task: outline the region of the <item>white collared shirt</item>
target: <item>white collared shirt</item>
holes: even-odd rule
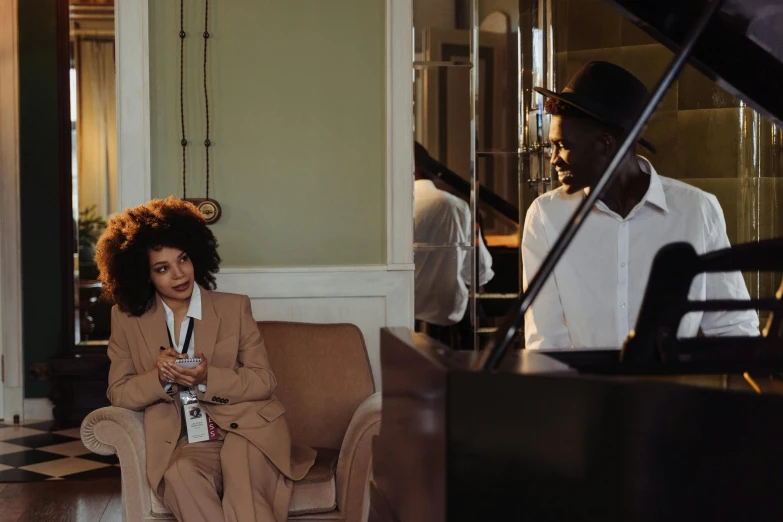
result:
[[[438,189],[431,180],[416,180],[414,185],[415,209],[414,241],[416,245],[431,245],[436,247],[431,250],[419,250],[414,253],[415,273],[415,318],[432,324],[445,326],[457,323],[463,318],[469,299],[468,283],[471,277],[470,250],[457,245],[470,245],[472,241],[470,208],[466,202],[453,195]],[[493,279],[492,259],[479,233],[479,268],[477,272],[479,287]]]
[[[167,327],[172,337],[172,341],[176,344],[173,348],[181,353],[187,353],[189,358],[195,357],[195,331],[192,335],[187,347],[183,346],[187,336],[187,332],[190,321],[183,320],[180,326],[180,331],[178,341],[174,336],[175,322],[174,313],[162,298],[161,301],[165,312]],[[191,321],[201,320],[202,314],[201,292],[198,284],[194,283],[186,318],[191,318]],[[198,384],[199,391],[205,392],[207,387],[203,384]],[[166,385],[166,391],[170,391],[171,385]]]
[[[636,322],[654,257],[662,246],[675,242],[689,242],[699,254],[729,247],[723,214],[716,197],[688,184],[659,176],[646,158],[638,157],[641,168],[650,175],[650,185],[643,200],[624,219],[599,200],[561,259],[543,289],[525,316],[525,342],[527,348],[619,348]],[[537,198],[527,211],[522,242],[523,286],[525,290],[565,225],[586,195],[586,190],[569,195],[561,187]],[[752,311],[691,313],[683,317],[677,337],[695,337],[700,329],[708,336],[734,335],[759,335],[757,314]],[[695,278],[689,296],[691,300],[732,299],[749,299],[744,280],[739,272],[700,275]]]

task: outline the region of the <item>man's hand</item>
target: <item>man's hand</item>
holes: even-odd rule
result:
[[[201,352],[197,352],[195,356],[202,359],[201,363],[195,368],[190,369],[178,367],[173,360],[165,364],[166,370],[173,381],[183,386],[192,387],[201,384],[206,384],[208,369],[208,362]]]
[[[166,348],[162,346],[160,346],[161,352],[157,359],[157,364],[159,380],[162,386],[166,385],[168,381],[173,379],[172,375],[168,370],[167,364],[174,364],[175,359],[186,358],[186,355],[181,354],[171,347]]]

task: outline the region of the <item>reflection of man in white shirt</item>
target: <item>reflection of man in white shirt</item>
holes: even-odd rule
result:
[[[458,197],[438,189],[428,177],[424,167],[429,154],[417,142],[416,147],[416,176],[414,188],[415,208],[414,242],[417,250],[414,255],[415,271],[415,319],[437,326],[448,326],[460,322],[465,315],[469,298],[468,288],[471,280],[470,250],[466,248],[472,244],[471,219],[469,205]],[[492,260],[479,231],[477,239],[479,251],[478,285],[482,286],[493,278]]]
[[[527,348],[619,348],[636,323],[654,256],[662,246],[675,242],[688,242],[701,254],[730,246],[722,211],[715,196],[679,181],[659,176],[650,162],[631,151],[620,163],[618,178],[600,198],[525,317],[525,342]],[[581,84],[590,82],[589,74],[610,74],[616,83],[630,83],[631,89],[638,88],[636,79],[625,70],[605,62],[593,62],[583,69],[561,95],[541,90],[547,96],[546,109],[552,116],[549,138],[552,145],[552,163],[563,186],[538,198],[527,211],[522,241],[523,285],[525,289],[574,211],[597,181],[626,131],[597,120],[579,108],[581,103],[591,103],[590,97],[576,101]],[[689,313],[684,317],[678,331],[678,337],[694,337],[700,330],[707,336],[759,335],[756,311]],[[700,274],[694,281],[689,297],[693,300],[734,299],[747,300],[749,296],[741,273]],[[594,108],[612,117],[611,105],[628,93],[606,92],[594,88],[587,89],[592,97],[604,97]]]

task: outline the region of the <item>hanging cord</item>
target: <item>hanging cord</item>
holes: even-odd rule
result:
[[[184,102],[184,40],[186,36],[184,29],[184,0],[180,0],[180,30],[179,34],[180,40],[180,104],[181,126],[182,166],[183,198],[186,198],[186,151],[187,141],[185,135]]]
[[[206,170],[206,199],[209,199],[209,189],[210,171],[209,152],[211,143],[209,137],[210,122],[209,115],[209,102],[207,84],[207,55],[209,34],[208,29],[209,0],[205,0],[205,12],[204,31],[203,35],[204,41],[204,53],[203,62],[204,84],[205,107],[206,121],[206,136],[204,144],[205,146]]]

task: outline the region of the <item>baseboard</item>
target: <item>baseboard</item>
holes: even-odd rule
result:
[[[23,415],[23,421],[26,422],[32,420],[53,420],[53,403],[47,398],[24,398]]]
[[[4,423],[8,424],[12,422],[15,415],[22,417],[24,408],[24,391],[22,386],[15,387],[5,386],[3,390],[2,389],[4,403],[2,411],[3,415],[1,416]]]

